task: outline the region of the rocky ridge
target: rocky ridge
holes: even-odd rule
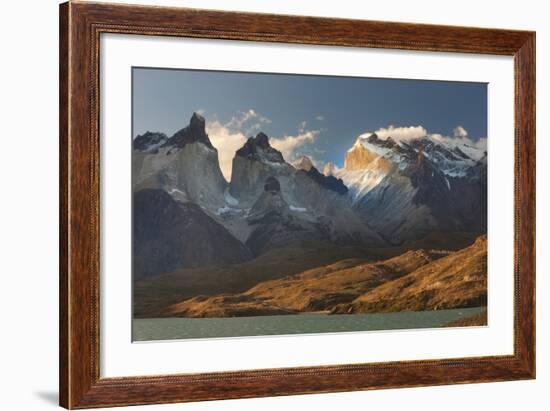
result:
[[[187,126],[168,137],[162,133],[148,132],[134,138],[133,173],[134,193],[146,190],[163,190],[178,203],[195,205],[207,217],[227,231],[252,257],[273,249],[307,241],[347,246],[379,247],[400,245],[420,239],[433,232],[486,232],[486,197],[487,155],[476,148],[457,145],[450,147],[426,137],[409,141],[396,141],[390,137],[383,139],[374,133],[359,138],[345,156],[345,167],[341,169],[328,162],[321,173],[306,155],[291,164],[287,162],[281,152],[272,147],[266,134],[260,133],[250,138],[234,155],[231,181],[227,182],[221,173],[217,152],[206,132],[205,119],[194,112]]]

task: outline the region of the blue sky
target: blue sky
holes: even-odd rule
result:
[[[146,131],[160,131],[170,135],[187,125],[193,111],[199,111],[207,120],[207,130],[214,145],[218,148],[222,170],[227,177],[234,152],[249,136],[263,130],[289,162],[299,155],[309,155],[320,167],[328,160],[342,166],[344,155],[359,135],[393,126],[392,134],[415,135],[423,131],[448,137],[469,138],[473,143],[487,136],[487,87],[485,83],[476,83],[297,75],[133,68],[133,131],[134,137]]]

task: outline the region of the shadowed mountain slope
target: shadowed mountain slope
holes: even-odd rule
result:
[[[163,190],[155,189],[148,189],[135,192],[134,198],[134,278],[138,279],[144,277],[169,272],[177,268],[206,266],[237,263],[250,259],[251,255],[248,249],[228,232],[224,227],[213,220],[198,206],[192,203],[179,203]]]
[[[165,311],[169,306],[199,295],[236,294],[244,292],[261,282],[294,275],[316,267],[322,267],[346,259],[357,259],[357,264],[373,259],[371,250],[359,247],[335,247],[331,244],[300,241],[287,248],[276,248],[268,251],[255,259],[238,264],[210,267],[179,269],[169,273],[139,280],[134,283],[134,315],[138,318],[146,318],[171,316]]]

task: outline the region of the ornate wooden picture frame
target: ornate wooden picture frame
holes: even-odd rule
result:
[[[60,405],[69,409],[284,395],[528,379],[535,378],[535,32],[306,17],[211,11],[191,9],[70,2],[60,5],[60,336]],[[515,77],[515,128],[514,351],[513,355],[324,366],[114,378],[100,378],[99,300],[100,211],[99,160],[99,61],[102,33],[110,33],[288,43],[444,52],[474,53],[513,56]]]

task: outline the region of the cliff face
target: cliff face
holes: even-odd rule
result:
[[[419,239],[433,231],[465,231],[479,233],[486,232],[486,212],[487,204],[486,175],[486,154],[474,147],[435,141],[427,136],[410,140],[397,142],[390,138],[382,139],[374,133],[366,137],[361,135],[347,154],[345,168],[332,172],[348,187],[355,211],[390,243],[396,245]]]
[[[258,199],[265,199],[264,187],[266,180],[276,178],[280,188],[275,197],[282,198],[290,212],[284,214],[284,219],[278,215],[276,225],[272,214],[269,218],[270,223],[263,226],[255,226],[246,243],[257,252],[281,243],[285,238],[294,239],[308,236],[316,240],[321,239],[341,245],[360,245],[381,246],[385,244],[384,239],[362,222],[352,209],[347,195],[348,189],[338,177],[322,175],[314,166],[311,160],[304,156],[293,166],[285,162],[280,152],[270,146],[268,137],[261,132],[256,137],[248,139],[245,145],[237,152],[233,161],[233,169],[230,190],[231,195],[235,197],[241,207],[251,207],[250,215],[254,214]]]
[[[300,241],[329,241],[330,237],[326,227],[315,222],[310,216],[302,215],[304,211],[293,210],[284,198],[279,181],[271,175],[264,184],[264,190],[249,212],[247,220],[253,229],[246,242],[247,246],[257,255],[265,252],[270,249],[279,247],[292,246]]]
[[[237,151],[233,160],[231,180],[229,192],[243,204],[252,205],[263,192],[263,186],[267,178],[274,176],[277,178],[286,191],[286,196],[289,197],[288,189],[291,187],[292,177],[295,170],[291,165],[285,162],[281,153],[277,150],[270,146],[268,136],[260,132],[256,137],[248,139],[244,146]]]
[[[219,166],[217,150],[213,147],[205,131],[205,124],[204,119],[194,113],[189,125],[176,133],[161,145],[153,150],[135,151],[133,157],[133,181],[134,191],[147,188],[163,189],[179,201],[192,202],[214,211],[225,205],[224,192],[227,185]]]
[[[380,154],[374,151],[369,150],[363,145],[359,139],[358,139],[351,149],[346,153],[344,161],[344,166],[345,170],[350,171],[362,170],[367,168],[370,164],[380,156]]]
[[[133,232],[134,240],[134,276],[136,280],[144,277],[161,274],[185,267],[198,267],[225,264],[232,264],[241,262],[251,258],[251,254],[246,247],[233,237],[226,229],[211,218],[198,206],[192,203],[183,203],[177,202],[163,190],[155,189],[146,189],[134,193],[134,228]]]

